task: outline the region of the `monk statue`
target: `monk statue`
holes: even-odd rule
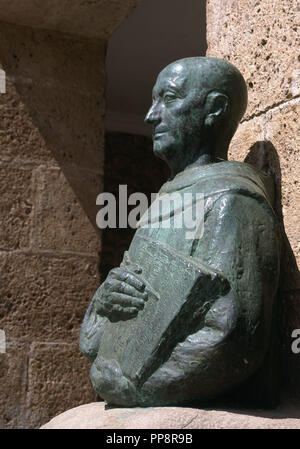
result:
[[[241,73],[231,64],[222,59],[206,57],[193,57],[177,61],[167,66],[159,75],[153,90],[152,105],[144,120],[152,126],[154,154],[165,161],[170,168],[171,176],[159,191],[155,201],[176,195],[177,200],[182,198],[182,208],[174,201],[169,201],[169,210],[164,210],[166,203],[162,201],[162,209],[145,224],[141,221],[119,267],[112,269],[93,297],[83,321],[80,338],[80,349],[92,362],[90,375],[94,390],[109,404],[121,406],[157,406],[207,403],[237,389],[255,377],[270,358],[275,323],[276,295],[279,274],[280,242],[279,226],[272,207],[274,199],[273,184],[270,176],[245,163],[227,160],[228,146],[247,107],[247,88]],[[197,231],[191,236],[184,225],[175,227],[176,220],[184,215],[186,209],[198,205],[203,214],[198,214]]]

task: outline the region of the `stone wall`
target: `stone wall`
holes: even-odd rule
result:
[[[89,41],[46,31],[39,31],[12,25],[0,24],[0,61],[6,73],[7,92],[0,95],[0,229],[0,269],[1,275],[0,298],[0,328],[6,332],[7,346],[6,354],[0,354],[0,428],[38,427],[56,414],[74,406],[96,400],[89,380],[89,362],[79,353],[78,342],[80,325],[89,302],[99,283],[99,262],[100,238],[94,227],[96,210],[95,197],[102,189],[103,163],[104,65],[105,43]]]
[[[249,100],[248,110],[233,140],[230,150],[230,158],[251,163],[273,174],[276,182],[276,211],[282,224],[283,241],[282,268],[279,297],[281,308],[280,316],[282,380],[286,389],[293,395],[300,397],[300,355],[291,352],[292,330],[300,328],[300,298],[299,294],[300,280],[296,262],[300,262],[299,229],[299,181],[300,177],[299,150],[299,109],[300,97],[299,42],[297,38],[297,0],[266,0],[262,1],[248,0],[231,0],[223,1],[207,0],[207,34],[208,50],[207,55],[225,58],[238,67],[245,77],[248,86]]]

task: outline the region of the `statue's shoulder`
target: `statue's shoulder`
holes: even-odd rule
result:
[[[249,181],[264,184],[269,180],[270,176],[253,166],[245,162],[233,161],[225,161],[212,164],[208,164],[203,171],[203,176],[216,177],[221,177],[224,179],[228,178],[233,179],[240,179],[241,183]],[[201,173],[199,170],[199,180],[201,177]]]
[[[193,177],[195,182],[194,187],[196,191],[204,191],[208,194],[213,194],[224,191],[224,194],[233,194],[251,196],[258,198],[264,198],[269,204],[273,206],[274,198],[274,183],[273,178],[269,175],[244,162],[232,161],[224,161],[206,166],[204,170],[199,169],[198,176]]]
[[[268,175],[260,171],[247,163],[234,161],[224,161],[187,169],[180,173],[173,179],[166,182],[161,188],[159,194],[179,192],[183,193],[187,192],[202,193],[206,196],[213,195],[224,192],[224,194],[229,192],[244,195],[248,195],[259,198],[263,198],[271,205],[273,205],[274,193],[274,184],[272,178]]]
[[[214,164],[213,165],[216,171],[225,176],[232,176],[244,178],[250,178],[253,180],[257,180],[263,182],[270,177],[270,176],[252,165],[245,162],[233,161],[225,161]]]

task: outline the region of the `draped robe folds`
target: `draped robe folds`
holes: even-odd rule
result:
[[[278,223],[272,208],[273,196],[270,178],[246,163],[232,162],[221,162],[187,169],[163,185],[158,195],[177,193],[204,194],[204,214],[203,233],[195,238],[186,238],[186,228],[139,227],[121,265],[130,271],[130,263],[137,265],[142,269],[141,276],[149,293],[149,300],[135,319],[111,323],[107,318],[98,316],[95,310],[95,301],[101,293],[101,285],[96,293],[86,313],[81,331],[80,350],[94,362],[91,371],[91,380],[98,393],[110,403],[122,405],[165,405],[210,400],[240,384],[256,372],[263,363],[270,345],[273,313],[279,274],[280,240]]]

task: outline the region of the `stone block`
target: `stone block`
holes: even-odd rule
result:
[[[299,411],[295,406],[284,405],[275,411],[261,411],[230,409],[211,409],[180,407],[132,408],[121,408],[105,409],[103,401],[84,405],[66,411],[41,427],[44,429],[186,429],[277,429],[300,428]],[[119,434],[111,432],[106,438],[106,443],[120,443]],[[172,440],[171,432],[169,442],[171,446],[175,444],[176,440]],[[130,440],[122,440],[122,442],[132,442],[132,436]],[[135,436],[138,437],[138,431]],[[173,433],[173,436],[179,437]]]
[[[207,55],[225,58],[237,66],[244,76],[248,86],[249,96],[249,104],[246,117],[268,109],[272,106],[290,99],[298,94],[300,72],[297,68],[299,59],[296,49],[299,38],[297,34],[297,23],[296,19],[298,4],[297,0],[277,0],[267,1],[245,0],[241,1],[229,0],[225,2],[211,0],[207,1],[207,36],[208,48]]]
[[[101,173],[103,167],[104,149],[103,151],[104,125],[103,99],[100,94],[88,93],[70,89],[66,86],[45,85],[41,83],[31,83],[25,84],[17,79],[16,83],[23,106],[29,112],[33,125],[38,131],[52,157],[52,164],[59,164],[60,167],[69,166],[92,170]]]
[[[28,371],[28,359],[29,345],[27,344],[15,342],[7,342],[6,349],[6,353],[0,353],[0,394],[1,398],[0,409],[0,429],[15,428],[26,428],[27,424],[26,401],[26,394]]]
[[[97,257],[100,249],[100,239],[94,227],[90,222],[72,188],[61,170],[47,170],[42,168],[35,171],[35,181],[37,201],[35,213],[35,231],[33,237],[34,246],[39,249],[45,250],[62,251],[70,251],[88,254]],[[82,191],[87,195],[86,188],[82,186],[88,182],[88,177],[86,172],[81,172],[80,185]],[[96,207],[96,198],[97,194],[95,186],[94,199],[94,207]],[[89,203],[93,198],[86,198]]]
[[[33,0],[27,0],[26,5],[20,4],[18,0],[0,0],[0,20],[5,22],[16,23],[34,28],[40,28],[50,30],[56,30],[60,32],[74,35],[78,35],[89,38],[100,39],[107,38],[136,6],[139,0],[127,0],[126,2],[119,0],[102,0],[98,1],[84,0],[45,0],[41,3],[37,3]]]
[[[34,200],[32,185],[32,174],[31,170],[12,168],[5,164],[0,164],[0,225],[1,229],[0,240],[0,248],[6,250],[30,248],[30,238],[32,227]]]
[[[264,140],[265,127],[264,126],[264,116],[262,117],[257,117],[249,121],[245,121],[239,125],[230,145],[228,156],[228,160],[236,160],[242,162],[244,161],[253,148],[257,148]]]
[[[28,371],[28,396],[27,401],[30,412],[30,426],[34,428],[69,407],[77,406],[96,399],[96,395],[93,390],[89,377],[89,370],[90,364],[79,352],[78,345],[74,344],[54,343],[46,343],[40,344],[34,343],[31,348]]]
[[[86,310],[92,297],[99,285],[97,258],[74,256],[57,257],[50,254],[41,255],[0,252],[0,259],[1,284],[0,291],[1,302],[0,307],[0,328],[5,330],[8,339],[22,339],[22,341],[49,341],[62,340],[66,342],[78,341],[81,324]]]
[[[55,165],[55,161],[53,160],[53,156],[47,147],[43,138],[37,126],[33,121],[28,109],[21,99],[19,94],[11,81],[6,80],[6,93],[0,95],[0,141],[1,151],[0,160],[7,162],[16,162],[23,165],[29,162],[40,163],[45,163]]]
[[[99,194],[103,191],[103,177],[99,173],[88,170],[80,170],[70,167],[65,167],[63,170],[65,176],[68,182],[72,188],[78,200],[86,214],[91,224],[96,230],[97,234],[101,236],[101,231],[98,227],[96,223],[96,216],[101,206],[96,205],[96,199]]]
[[[75,90],[79,92],[90,91],[98,92],[104,89],[105,70],[103,62],[105,54],[105,42],[101,40],[96,41],[81,39],[75,36],[65,35],[54,31],[33,29],[2,22],[0,33],[1,38],[0,49],[1,61],[7,71],[8,76],[12,77],[12,81],[27,84],[37,82],[46,86],[65,86],[69,90]],[[99,77],[103,79],[99,85]]]
[[[27,133],[28,135],[33,127],[37,129],[43,144],[60,165],[71,165],[96,171],[101,171],[103,163],[104,97],[105,73],[104,67],[105,43],[101,41],[97,42],[78,39],[56,33],[3,24],[0,31],[0,57],[3,68],[6,72],[7,79],[14,83],[21,101],[22,108],[26,110],[32,122]],[[10,126],[14,130],[17,124],[12,120]],[[30,146],[28,146],[28,159],[30,160]]]

